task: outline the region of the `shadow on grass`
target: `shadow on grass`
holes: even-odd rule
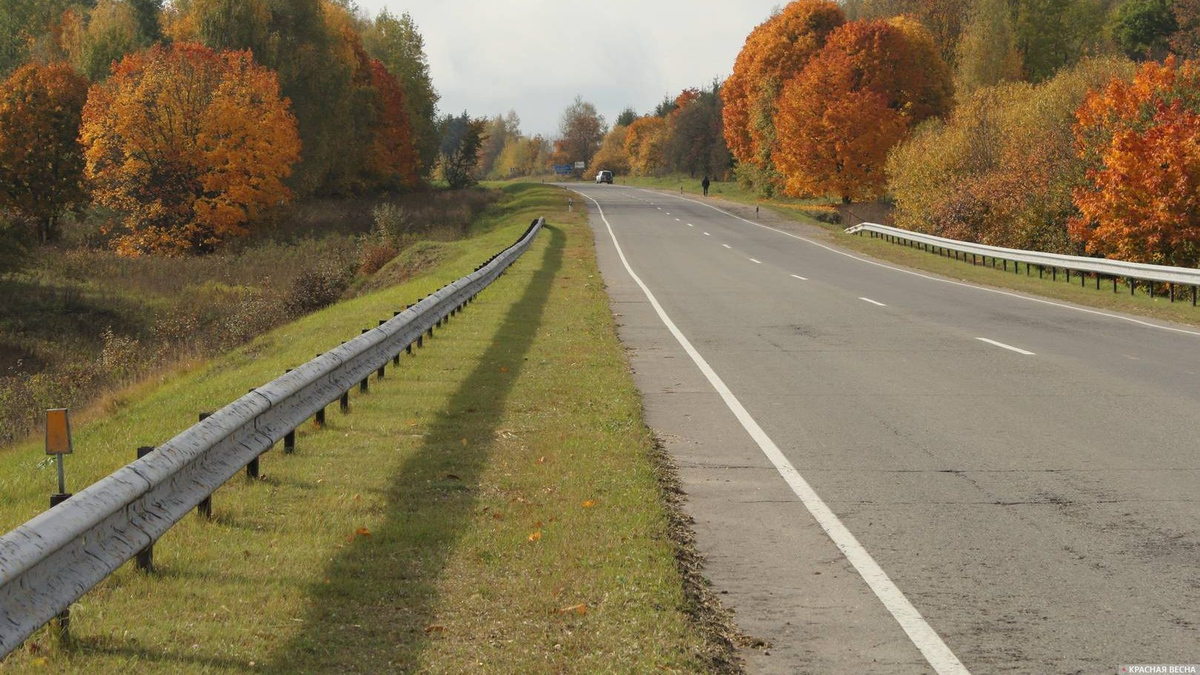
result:
[[[416,670],[421,653],[439,631],[431,628],[438,602],[437,584],[446,562],[475,515],[479,478],[489,463],[489,446],[504,414],[505,402],[520,373],[544,315],[553,280],[562,266],[566,239],[563,231],[548,226],[543,232],[550,240],[540,261],[528,260],[522,264],[540,264],[523,295],[512,307],[486,352],[450,399],[442,415],[433,422],[422,446],[403,465],[388,488],[387,520],[367,539],[355,540],[330,562],[323,581],[308,590],[312,605],[303,632],[278,650],[269,669],[274,672],[408,672]]]

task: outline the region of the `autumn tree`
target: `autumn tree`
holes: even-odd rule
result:
[[[786,192],[799,196],[836,195],[846,203],[879,197],[886,183],[885,163],[889,151],[906,136],[912,127],[929,118],[945,114],[951,106],[953,92],[950,73],[927,31],[913,20],[903,17],[889,20],[858,21],[846,24],[831,34],[822,52],[782,92],[776,124],[780,141],[773,159],[785,178]]]
[[[614,123],[614,126],[627,127],[633,123],[639,116],[633,108],[627,107],[620,113]]]
[[[1074,194],[1081,215],[1070,223],[1070,232],[1092,254],[1136,262],[1188,267],[1200,266],[1200,66],[1193,62],[1178,63],[1173,56],[1163,63],[1149,62],[1142,66],[1132,81],[1117,78],[1088,98],[1078,112],[1076,134],[1079,152],[1087,164],[1087,183]]]
[[[614,126],[604,139],[599,150],[593,160],[596,170],[609,170],[618,175],[628,175],[631,170],[631,164],[630,157],[626,149],[626,140],[628,133],[628,126]]]
[[[83,108],[87,98],[88,82],[64,63],[49,65],[29,64],[19,69],[5,81],[0,91],[0,205],[36,223],[39,240],[44,242],[57,237],[59,217],[67,210],[84,204],[87,198],[83,183],[84,160],[82,150],[77,141]]]
[[[406,12],[398,17],[385,10],[364,27],[362,41],[369,54],[383,62],[390,72],[400,81],[406,92],[406,105],[415,142],[426,178],[438,161],[441,138],[438,127],[437,108],[439,97],[432,80],[425,51],[424,39],[411,15]]]
[[[421,161],[414,143],[411,121],[405,101],[406,94],[398,81],[381,61],[373,59],[369,63],[371,85],[375,99],[372,104],[373,120],[370,126],[371,144],[368,151],[367,172],[373,188],[395,190],[403,188],[410,189],[417,187],[421,180],[420,171]]]
[[[590,168],[592,160],[608,130],[604,117],[599,114],[593,104],[577,96],[573,103],[564,111],[560,119],[559,134],[562,144],[561,149],[568,159],[568,163],[583,162]]]
[[[776,134],[774,124],[778,98],[784,84],[797,75],[822,48],[828,35],[845,22],[844,14],[837,3],[826,0],[797,0],[753,30],[737,58],[732,73],[722,89],[724,133],[728,148],[739,163],[739,172],[743,180],[768,193],[773,190],[776,177],[773,164]]]
[[[250,52],[214,52],[197,44],[177,44],[170,48],[159,46],[124,58],[104,84],[93,87],[83,113],[81,138],[86,150],[87,174],[94,183],[96,202],[121,214],[116,228],[118,252],[127,255],[162,253],[173,255],[211,251],[231,238],[242,236],[272,207],[291,197],[284,183],[299,155],[300,144],[295,121],[280,93],[276,74],[254,63]]]
[[[666,155],[669,129],[669,123],[664,117],[648,116],[636,120],[628,129],[626,136],[625,147],[630,162],[632,174],[643,176],[650,176],[665,172],[668,168]]]

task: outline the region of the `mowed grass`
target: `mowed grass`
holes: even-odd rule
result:
[[[881,239],[845,234],[843,226],[821,222],[813,217],[813,209],[821,207],[819,202],[781,198],[763,200],[735,183],[714,183],[710,192],[713,196],[747,206],[761,205],[783,219],[823,228],[829,232],[833,243],[876,259],[962,281],[1064,301],[1084,306],[1192,325],[1200,327],[1200,308],[1191,307],[1191,288],[1176,287],[1176,300],[1173,304],[1160,286],[1152,300],[1144,284],[1139,283],[1135,295],[1131,296],[1126,280],[1119,280],[1116,294],[1110,279],[1102,279],[1097,291],[1095,277],[1088,277],[1082,286],[1078,275],[1072,273],[1070,283],[1061,269],[1055,281],[1049,269],[1040,280],[1036,266],[1027,276],[1024,264],[1020,266],[1020,274],[1014,273],[1011,262],[1006,272],[1000,264],[994,269],[980,260],[978,264],[943,256]],[[628,185],[671,190],[677,195],[682,179],[674,176],[660,179],[630,177]],[[700,193],[699,185],[691,181],[682,183],[686,194],[693,196]],[[753,218],[753,214],[742,213],[744,217]]]
[[[146,575],[127,565],[72,607],[73,645],[59,649],[43,630],[3,664],[9,672],[490,672],[507,673],[702,672],[724,656],[691,622],[640,405],[617,337],[583,213],[567,214],[567,194],[549,187],[509,186],[506,200],[478,225],[473,239],[445,245],[441,265],[424,277],[333,307],[275,331],[205,368],[171,379],[109,417],[76,430],[76,454],[67,460],[69,487],[77,489],[133,458],[136,446],[163,441],[192,423],[198,411],[212,410],[463,274],[517,237],[534,217],[545,215],[550,223],[527,254],[463,313],[363,395],[353,391],[349,416],[330,406],[327,429],[301,428],[294,456],[273,450],[263,457],[261,481],[234,478],[214,495],[214,522],[191,515],[165,535],[155,548],[156,573]],[[41,510],[55,483],[52,469],[37,469],[41,449],[30,443],[0,457],[0,517],[6,530]]]

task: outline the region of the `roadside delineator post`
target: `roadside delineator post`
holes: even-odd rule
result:
[[[47,455],[54,456],[57,469],[58,492],[50,497],[50,509],[68,500],[72,495],[65,490],[65,479],[64,456],[73,453],[73,445],[70,426],[68,409],[53,409],[46,412],[46,436],[45,451]],[[54,633],[59,643],[64,645],[70,642],[70,609],[68,606],[54,618]]]

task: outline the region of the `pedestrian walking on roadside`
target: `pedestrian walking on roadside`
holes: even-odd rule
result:
[[[708,196],[711,183],[709,176],[706,174],[702,181],[703,194],[706,198]]]

